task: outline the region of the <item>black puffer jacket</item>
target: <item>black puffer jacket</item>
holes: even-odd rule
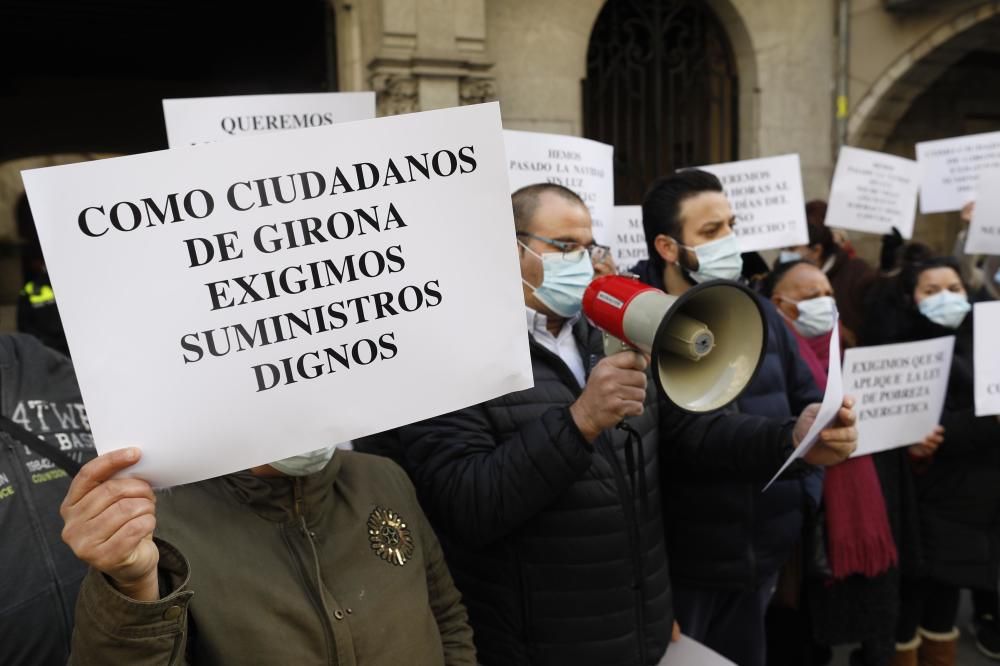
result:
[[[957,331],[934,324],[921,315],[910,314],[912,322],[907,328],[910,340],[927,339],[955,334],[955,345],[945,405],[940,422],[945,429],[944,441],[929,463],[914,465],[914,475],[919,508],[919,520],[922,550],[926,572],[932,578],[957,585],[986,589],[995,588],[1000,560],[1000,423],[995,416],[975,417],[973,397],[973,315],[971,311]]]
[[[735,590],[751,587],[781,568],[800,538],[803,524],[808,512],[818,506],[822,490],[822,471],[806,465],[797,466],[762,494],[762,484],[723,478],[699,465],[688,465],[683,453],[668,442],[666,464],[670,478],[666,494],[668,543],[673,579],[701,587]],[[760,370],[734,407],[741,412],[786,422],[797,416],[808,404],[822,401],[823,394],[816,386],[808,367],[800,357],[798,344],[773,305],[758,295],[768,329],[766,351]],[[650,262],[642,262],[631,270],[644,282],[662,290],[662,277]]]
[[[569,369],[556,355],[531,342],[535,387],[401,429],[406,461],[427,513],[438,532],[450,567],[468,608],[480,662],[489,666],[515,666],[523,664],[630,665],[657,663],[669,642],[672,615],[661,509],[657,417],[670,435],[683,442],[684,457],[728,474],[764,476],[777,467],[790,450],[790,428],[750,416],[696,417],[658,410],[651,381],[645,415],[628,420],[641,438],[641,453],[621,430],[605,431],[591,447],[581,436],[568,410],[581,391]],[[574,330],[588,374],[601,357],[601,335],[582,320]]]

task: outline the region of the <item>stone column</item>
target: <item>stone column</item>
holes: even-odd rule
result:
[[[366,15],[378,29],[365,31],[373,41],[367,65],[371,87],[376,93],[379,116],[449,107],[488,101],[496,98],[496,91],[486,44],[485,0],[373,0]]]

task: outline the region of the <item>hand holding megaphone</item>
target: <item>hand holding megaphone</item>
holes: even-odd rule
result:
[[[586,440],[591,443],[606,429],[614,427],[625,417],[642,415],[646,392],[647,380],[645,370],[648,364],[642,355],[633,351],[624,351],[603,358],[594,367],[580,396],[570,407],[571,416]]]

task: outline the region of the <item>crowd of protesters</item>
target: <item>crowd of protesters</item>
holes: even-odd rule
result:
[[[0,530],[0,664],[196,664],[219,663],[658,665],[682,633],[742,666],[829,664],[834,646],[852,645],[851,663],[864,666],[955,665],[962,591],[973,593],[975,642],[984,654],[1000,661],[1000,420],[974,416],[971,303],[1000,295],[998,257],[940,256],[926,246],[886,235],[878,267],[857,257],[820,200],[807,204],[809,244],[783,249],[772,265],[740,250],[733,212],[716,176],[688,169],[653,182],[642,206],[649,259],[636,266],[614,266],[608,248],[595,243],[588,208],[574,192],[552,183],[524,187],[511,196],[535,387],[425,421],[207,481],[155,492],[144,480],[114,476],[141,458],[141,444],[96,457],[40,254],[28,258],[19,319],[23,333],[0,336]],[[659,396],[648,374],[648,358],[630,350],[605,357],[601,334],[581,312],[582,293],[594,277],[618,271],[677,296],[710,279],[743,281],[755,291],[768,332],[759,373],[731,407],[705,415],[681,412]],[[845,348],[956,336],[954,356],[941,425],[910,446],[858,458],[853,397],[848,396],[816,445],[766,492],[760,490],[800,443],[816,417],[832,363],[829,341],[836,325]],[[48,454],[74,436],[86,462],[75,476]],[[19,207],[22,234],[31,237],[30,210]],[[41,444],[18,437],[18,427],[41,437]],[[479,322],[456,322],[474,336]]]

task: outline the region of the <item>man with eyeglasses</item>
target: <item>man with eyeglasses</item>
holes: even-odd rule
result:
[[[763,480],[778,467],[812,422],[807,418],[792,426],[750,416],[691,416],[661,407],[646,373],[647,358],[630,351],[604,358],[601,333],[581,316],[582,293],[595,274],[614,271],[607,249],[594,243],[588,208],[574,192],[555,184],[536,184],[516,191],[512,199],[535,387],[400,429],[404,464],[414,481],[424,509],[435,527],[470,616],[478,658],[484,666],[549,665],[657,665],[671,640],[673,620],[662,516],[659,461],[660,431],[674,439],[709,471]],[[813,451],[839,461],[854,449],[853,411],[842,409],[841,422],[827,430],[828,440]]]

